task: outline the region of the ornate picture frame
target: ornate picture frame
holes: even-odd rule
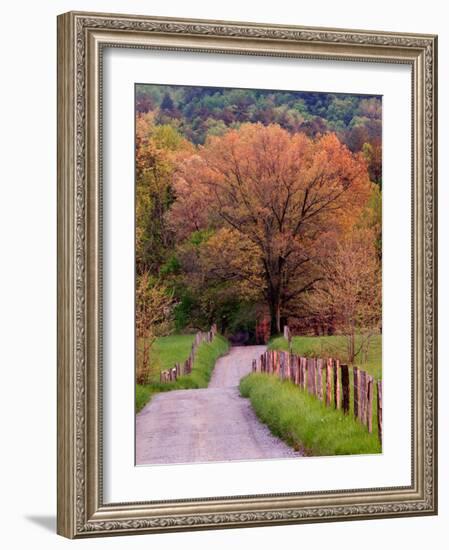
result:
[[[246,23],[163,18],[124,15],[71,12],[58,16],[58,512],[57,529],[59,534],[71,538],[111,535],[241,527],[313,522],[428,515],[437,514],[437,230],[437,36],[429,35],[314,28]],[[102,56],[105,48],[125,48],[316,59],[332,61],[371,62],[409,65],[412,77],[412,206],[412,262],[411,439],[411,484],[407,486],[315,491],[300,493],[229,495],[204,498],[153,500],[150,493],[146,502],[105,503],[103,496],[103,360],[102,169]]]

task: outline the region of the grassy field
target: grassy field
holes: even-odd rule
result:
[[[157,372],[152,375],[156,377],[154,381],[159,381],[159,375],[160,371],[169,369],[173,367],[175,363],[184,361],[188,358],[195,335],[193,334],[186,334],[184,335],[174,335],[157,338],[153,344],[152,349],[152,362],[157,365]]]
[[[263,374],[250,374],[240,381],[240,391],[243,397],[248,397],[259,419],[266,424],[272,432],[294,448],[303,450],[307,455],[316,456],[322,456],[381,453],[381,447],[377,435],[377,430],[372,434],[368,433],[367,428],[363,426],[350,415],[344,415],[342,411],[327,407],[315,397],[310,395],[289,381],[283,381],[271,375]]]
[[[293,353],[301,356],[326,357],[333,357],[347,363],[346,340],[344,336],[323,336],[313,337],[294,336],[292,339],[292,347]],[[368,357],[366,362],[360,362],[356,360],[354,365],[366,371],[376,379],[382,379],[382,335],[375,335],[372,339],[369,349]],[[282,337],[276,337],[271,340],[269,344],[269,349],[281,350],[288,351],[288,343],[286,339]]]
[[[228,341],[218,334],[212,343],[202,343],[198,349],[191,374],[181,377],[175,382],[160,384],[159,379],[159,371],[174,367],[175,362],[184,361],[189,355],[194,335],[177,335],[158,338],[153,345],[155,360],[158,369],[153,371],[151,383],[143,385],[136,384],[136,412],[140,411],[155,393],[177,389],[187,389],[207,387],[216,361],[220,356],[225,354],[229,347]]]

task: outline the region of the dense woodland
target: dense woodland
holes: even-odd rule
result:
[[[246,329],[251,335],[258,320],[263,316],[270,318],[271,334],[279,333],[286,321],[305,333],[339,333],[352,335],[353,354],[357,354],[355,334],[365,333],[368,338],[381,327],[381,190],[382,184],[381,99],[376,96],[150,85],[136,86],[136,248],[137,298],[136,319],[138,336],[150,338],[175,330],[206,329],[215,321],[224,334]]]

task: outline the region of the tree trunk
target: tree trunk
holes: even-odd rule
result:
[[[281,317],[280,313],[281,309],[280,301],[278,297],[269,297],[269,303],[271,330],[271,335],[281,334]]]
[[[355,333],[353,330],[349,336],[348,362],[350,363],[354,363],[355,355]]]
[[[279,301],[276,305],[276,326],[277,332],[279,335],[282,331],[281,326],[280,304]]]

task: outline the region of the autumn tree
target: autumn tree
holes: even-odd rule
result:
[[[136,308],[135,315],[136,337],[138,338],[137,353],[137,365],[136,378],[138,383],[143,384],[148,382],[151,371],[151,347],[156,337],[162,335],[169,334],[174,304],[173,293],[168,290],[165,286],[152,280],[149,272],[145,272],[137,276],[136,285]]]
[[[154,275],[158,273],[159,268],[166,258],[166,250],[170,243],[170,232],[166,224],[166,214],[174,199],[172,185],[173,174],[176,159],[185,152],[191,153],[192,147],[175,129],[168,125],[155,125],[153,113],[138,114],[136,124],[136,267],[139,274],[148,271]]]
[[[339,331],[345,335],[347,340],[347,355],[349,363],[353,363],[356,357],[362,355],[366,357],[371,337],[380,330],[381,316],[381,273],[380,264],[376,248],[373,228],[356,226],[354,230],[337,240],[329,243],[329,250],[322,262],[322,278],[308,298],[314,317],[325,322],[330,319],[337,324]]]
[[[362,149],[363,154],[367,162],[370,178],[374,182],[375,182],[381,186],[382,184],[382,148],[381,143],[379,139],[371,141],[373,143],[366,142],[363,144]]]
[[[232,229],[234,236],[250,244],[256,250],[251,259],[257,267],[258,276],[248,277],[248,257],[236,253],[235,261],[221,267],[236,280],[247,281],[248,286],[261,291],[270,311],[272,323],[272,333],[281,332],[281,318],[291,312],[291,306],[301,294],[308,292],[322,279],[320,258],[323,253],[323,242],[332,235],[342,234],[352,226],[354,218],[358,216],[369,195],[370,185],[365,161],[361,155],[354,155],[332,133],[312,139],[301,133],[291,134],[277,125],[242,124],[239,129],[230,130],[223,135],[210,137],[194,156],[180,163],[175,174],[175,194],[182,199],[174,203],[170,214],[172,221],[187,219],[193,214],[192,204],[196,205],[197,214],[191,222],[203,227],[225,228]],[[199,206],[198,199],[190,197],[190,192],[205,197],[205,204]],[[214,261],[221,266],[222,255],[218,250]]]

